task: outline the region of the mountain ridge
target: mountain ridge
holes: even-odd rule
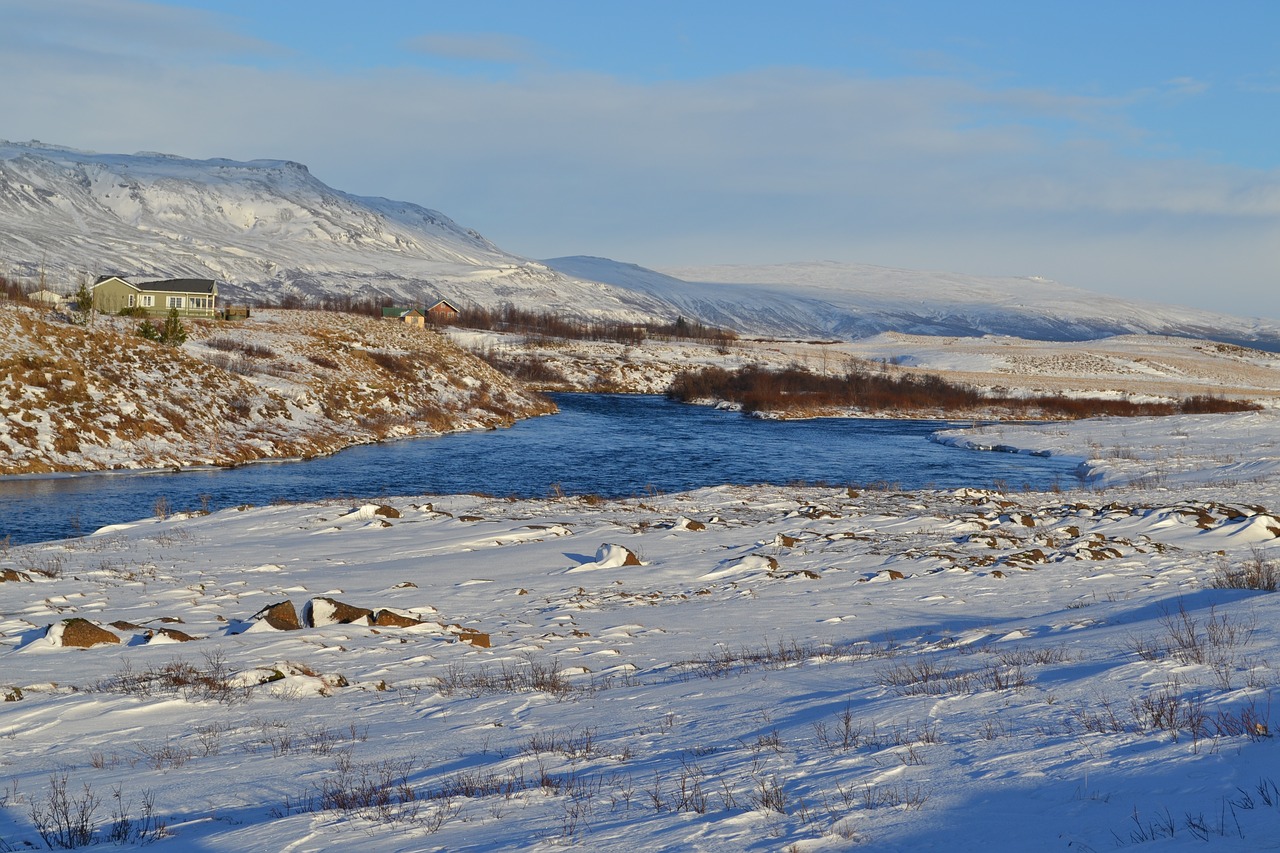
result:
[[[1081,340],[1135,333],[1199,337],[1280,351],[1280,325],[1203,311],[1122,300],[1031,277],[987,277],[904,270],[836,262],[685,268],[664,273],[637,265],[583,255],[538,261],[509,253],[440,212],[411,202],[349,193],[328,186],[301,163],[287,159],[195,160],[169,154],[99,154],[51,144],[0,142],[0,258],[14,277],[57,281],[65,292],[104,273],[145,278],[218,278],[224,301],[318,303],[356,299],[383,299],[402,304],[424,304],[443,297],[462,306],[497,307],[504,304],[590,319],[604,317],[638,323],[681,316],[759,336],[855,339],[887,331],[952,336],[1010,335],[1051,340]]]

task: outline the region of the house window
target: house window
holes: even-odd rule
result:
[[[168,297],[168,308],[183,308],[183,297],[177,296]]]
[[[203,297],[189,297],[189,307],[193,309],[207,309],[211,307],[209,298]]]
[[[150,295],[144,295],[141,297],[142,303],[141,301],[142,307],[153,307],[154,303],[154,298]]]
[[[129,308],[135,307],[136,301],[136,296],[133,294],[129,294],[128,297],[127,304]]]

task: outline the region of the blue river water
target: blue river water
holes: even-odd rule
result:
[[[1073,462],[1015,454],[965,451],[931,442],[928,435],[944,426],[932,421],[849,419],[770,421],[746,417],[738,413],[676,403],[651,395],[557,394],[560,414],[520,422],[509,429],[464,433],[354,447],[328,457],[307,461],[257,463],[229,469],[33,478],[0,478],[0,540],[18,544],[77,536],[107,525],[154,515],[159,501],[175,511],[332,498],[371,499],[388,496],[482,492],[500,496],[545,497],[556,492],[621,497],[723,484],[818,482],[840,485],[896,484],[901,488],[989,486],[1042,489],[1075,482]]]

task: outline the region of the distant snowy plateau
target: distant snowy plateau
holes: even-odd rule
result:
[[[722,266],[661,272],[600,258],[578,256],[537,261],[509,254],[441,213],[407,202],[348,194],[325,185],[298,163],[276,160],[192,160],[164,154],[97,154],[44,144],[0,142],[0,273],[33,281],[42,273],[53,288],[72,290],[80,278],[110,273],[143,278],[203,277],[220,279],[225,302],[384,296],[408,305],[443,298],[465,305],[513,305],[580,316],[644,320],[685,316],[752,335],[852,339],[887,331],[950,336],[1006,335],[1043,340],[1088,340],[1120,334],[1155,334],[1212,339],[1280,351],[1280,325],[1209,312],[1112,298],[1035,277],[981,277],[829,262],[755,266]]]

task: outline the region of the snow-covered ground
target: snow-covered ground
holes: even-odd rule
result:
[[[1206,340],[1152,335],[1127,335],[1088,341],[1058,342],[999,336],[968,338],[885,333],[854,341],[824,341],[745,338],[725,345],[694,341],[647,339],[638,345],[593,341],[533,339],[518,334],[450,328],[445,333],[462,347],[510,362],[530,360],[563,380],[533,383],[554,389],[663,393],[679,371],[712,366],[733,370],[754,364],[773,370],[795,365],[820,374],[842,375],[850,366],[875,367],[891,372],[940,374],[949,380],[999,395],[1053,395],[1112,398],[1127,397],[1139,401],[1179,399],[1200,394],[1249,399],[1271,407],[1280,395],[1280,355]]]
[[[166,824],[157,849],[190,850],[750,850],[1264,850],[1280,835],[1275,689],[1280,680],[1280,595],[1222,584],[1276,568],[1280,489],[1270,458],[1280,423],[1263,414],[1002,427],[969,440],[1094,459],[1104,488],[1057,493],[851,491],[816,487],[725,487],[641,499],[513,501],[472,496],[259,507],[120,525],[78,540],[10,548],[1,553],[0,702],[0,849],[39,848],[55,814],[98,802],[84,818],[95,838],[146,840],[148,812]],[[288,599],[307,625],[286,631],[255,615]],[[83,649],[64,646],[85,628],[86,619],[120,641]],[[335,601],[375,612],[352,623]],[[1247,476],[1228,466],[1255,460]]]

